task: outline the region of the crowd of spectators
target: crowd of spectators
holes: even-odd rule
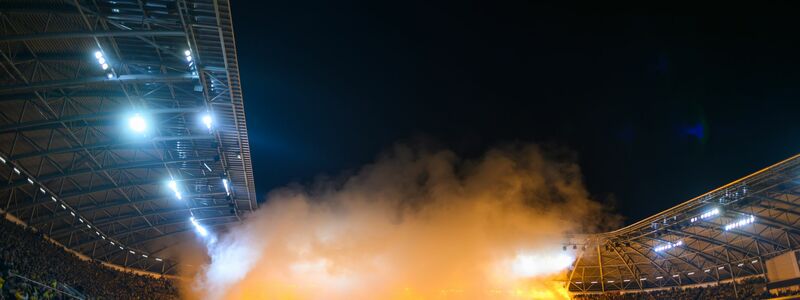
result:
[[[664,290],[645,291],[641,292],[593,294],[577,295],[572,298],[579,300],[688,300],[699,300],[704,299],[714,300],[737,299],[747,300],[756,299],[767,299],[799,294],[785,292],[777,295],[769,293],[766,288],[766,284],[763,278],[759,277],[737,281],[735,289],[732,283],[722,283],[715,285],[700,287],[678,288],[672,288]]]
[[[40,234],[0,217],[0,299],[71,299],[62,293],[70,289],[90,299],[177,299],[177,289],[170,280],[120,271],[105,266],[97,262],[82,259],[58,245],[47,240]]]

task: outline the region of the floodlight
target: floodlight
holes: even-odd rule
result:
[[[208,235],[208,231],[201,225],[200,224],[194,217],[190,217],[190,220],[191,222],[194,226],[196,230],[200,235],[204,237]]]
[[[228,180],[227,178],[224,178],[222,179],[225,190],[227,195],[230,195],[230,190]]]
[[[96,51],[94,54],[97,59],[99,59],[103,57],[103,55],[100,51]]]
[[[213,119],[212,118],[210,114],[207,114],[202,117],[202,121],[209,130],[211,129]]]
[[[168,184],[169,188],[175,193],[176,198],[181,199],[182,199],[182,196],[178,188],[177,183],[175,180],[170,180]]]
[[[139,113],[136,114],[130,118],[128,123],[130,128],[134,131],[140,133],[144,132],[147,128],[147,125],[145,120]]]
[[[191,51],[187,50],[185,50],[184,53],[185,56],[189,56],[191,55]]]
[[[114,75],[113,74],[109,72],[108,74],[107,72],[107,78],[109,79],[113,79]]]
[[[107,65],[109,64],[103,63],[102,62],[101,66],[103,70],[107,70],[109,66]]]
[[[161,258],[155,258],[155,260],[160,262],[163,261]]]

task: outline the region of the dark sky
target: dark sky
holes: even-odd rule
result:
[[[577,152],[589,190],[598,200],[616,199],[617,211],[633,222],[800,152],[800,48],[798,44],[800,20],[785,8],[744,9],[735,13],[645,10],[608,13],[595,7],[559,7],[512,1],[495,1],[491,3],[380,1],[233,1],[234,22],[257,189],[261,199],[271,189],[294,181],[309,182],[318,174],[357,169],[395,142],[421,135],[435,138],[464,157],[476,156],[496,144],[516,141],[559,144]]]

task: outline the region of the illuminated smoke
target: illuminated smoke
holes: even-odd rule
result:
[[[205,267],[185,275],[195,278],[185,294],[188,298],[207,299],[560,299],[567,298],[563,283],[553,280],[561,278],[574,259],[575,252],[562,250],[565,232],[589,230],[608,219],[598,203],[591,201],[583,186],[579,169],[572,161],[552,158],[564,153],[544,151],[539,146],[512,146],[493,150],[476,160],[461,160],[450,151],[425,151],[415,147],[397,146],[372,164],[365,166],[354,175],[336,180],[320,180],[310,187],[293,186],[273,191],[260,209],[209,246],[210,261]]]

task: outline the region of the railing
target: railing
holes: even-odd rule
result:
[[[63,295],[73,299],[85,300],[87,297],[79,293],[72,288],[64,284],[59,284],[65,289],[70,291],[59,290],[61,289],[52,287],[34,280],[28,278],[18,274],[10,273],[12,277],[16,277],[21,279],[29,283],[55,292],[61,295]]]

